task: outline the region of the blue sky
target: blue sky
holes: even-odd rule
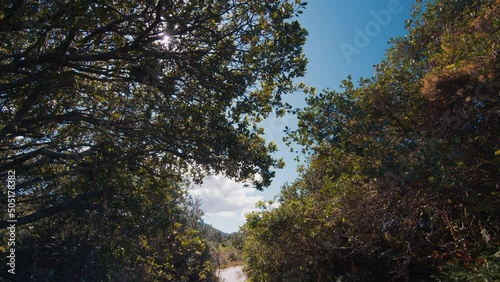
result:
[[[404,28],[405,22],[410,16],[411,5],[415,1],[403,0],[340,0],[336,1],[326,0],[310,0],[305,11],[298,19],[302,26],[308,30],[309,34],[304,50],[309,61],[306,76],[297,80],[297,82],[303,81],[306,85],[316,87],[318,91],[328,88],[337,89],[340,84],[348,75],[352,75],[354,81],[358,81],[360,77],[371,77],[374,73],[374,66],[380,62],[389,46],[388,41],[391,37],[403,36],[407,33]],[[286,165],[284,169],[277,171],[272,185],[262,193],[252,188],[244,188],[242,183],[238,183],[220,176],[213,176],[206,179],[201,187],[194,187],[191,193],[201,199],[201,207],[205,213],[204,221],[221,230],[228,233],[237,231],[244,222],[244,214],[251,211],[258,200],[272,200],[280,191],[282,184],[293,182],[297,175],[296,171],[298,163],[294,161],[295,153],[290,153],[290,149],[283,144],[282,139],[285,126],[296,128],[296,119],[290,115],[280,118],[271,117],[261,124],[266,130],[266,139],[275,142],[280,149],[275,156],[279,158],[284,158]],[[297,107],[304,107],[305,93],[295,93],[287,96],[285,100]]]

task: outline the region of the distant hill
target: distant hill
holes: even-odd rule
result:
[[[230,233],[226,233],[217,229],[211,225],[206,223],[203,223],[202,230],[205,236],[204,236],[207,240],[212,241],[221,242],[222,239],[227,239],[231,234],[235,234],[234,233],[228,234]]]
[[[237,265],[242,265],[242,251],[244,243],[244,238],[242,233],[238,232],[226,233],[217,229],[210,225],[205,223],[202,227],[202,232],[207,244],[210,248],[210,252],[215,265],[219,268],[223,269],[224,268]]]

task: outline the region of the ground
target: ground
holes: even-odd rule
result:
[[[223,282],[242,282],[246,281],[246,278],[242,271],[242,266],[233,266],[235,267],[231,267],[220,270],[219,276]]]

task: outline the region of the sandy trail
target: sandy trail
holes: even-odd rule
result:
[[[236,267],[232,267],[221,270],[219,276],[223,282],[242,282],[246,281],[246,278],[242,271],[243,266],[234,266]]]

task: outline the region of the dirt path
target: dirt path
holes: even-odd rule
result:
[[[234,266],[236,267],[225,268],[227,269],[220,270],[220,274],[219,276],[223,282],[242,282],[246,281],[246,278],[242,271],[242,266]]]

